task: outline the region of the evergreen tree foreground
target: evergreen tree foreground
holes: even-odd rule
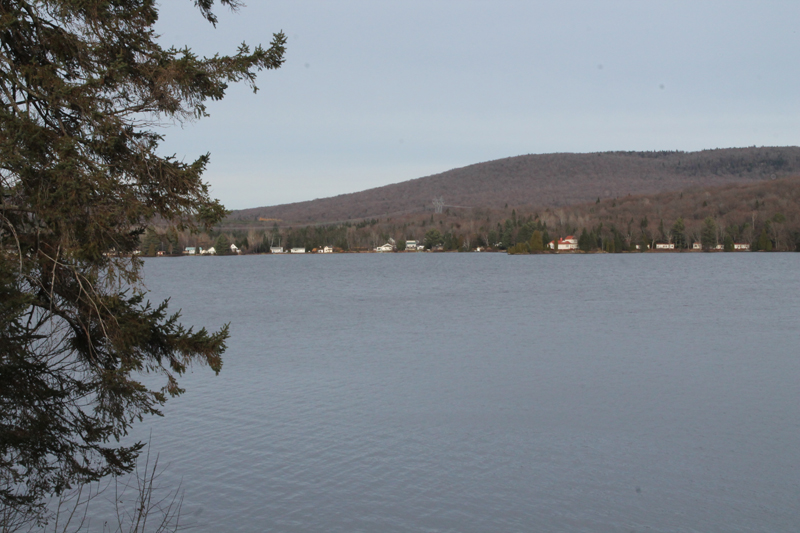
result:
[[[235,55],[201,58],[188,49],[162,48],[153,29],[159,13],[153,0],[0,0],[0,333],[0,507],[14,524],[44,524],[48,518],[45,501],[73,486],[131,471],[143,444],[119,445],[133,422],[157,413],[166,399],[182,392],[177,379],[192,363],[203,363],[219,373],[228,332],[227,325],[216,332],[183,327],[165,303],[150,305],[141,286],[141,261],[133,255],[148,221],[157,218],[171,222],[179,231],[209,229],[227,213],[210,195],[202,176],[210,158],[207,154],[187,163],[157,154],[162,137],[155,127],[205,117],[205,101],[223,99],[229,83],[245,82],[254,89],[257,71],[280,68],[284,58],[285,35],[275,34],[269,48],[240,46]],[[151,390],[138,380],[144,372],[163,375],[163,388]],[[213,0],[194,0],[201,14],[214,25]],[[221,0],[223,7],[238,8],[237,0]]]

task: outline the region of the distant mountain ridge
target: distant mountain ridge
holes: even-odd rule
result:
[[[302,202],[234,211],[229,218],[234,220],[275,219],[284,224],[315,224],[432,211],[434,198],[442,197],[446,206],[501,208],[505,206],[530,206],[553,207],[570,205],[600,198],[663,192],[695,186],[715,186],[780,178],[800,173],[800,147],[754,147],[707,150],[696,152],[607,152],[582,154],[564,153],[518,156],[475,164],[434,175],[358,192]]]

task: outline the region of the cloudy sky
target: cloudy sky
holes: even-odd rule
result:
[[[257,95],[243,86],[231,88],[226,99],[210,106],[211,118],[167,130],[164,151],[189,160],[208,151],[212,162],[206,175],[215,196],[234,209],[314,199],[422,177],[469,164],[521,154],[621,150],[700,150],[705,148],[800,144],[800,1],[693,0],[689,1],[537,0],[401,0],[252,0],[235,15],[217,7],[220,21],[216,29],[202,19],[190,0],[164,2],[157,27],[164,44],[188,45],[200,54],[233,53],[240,42],[268,44],[273,32],[283,30],[289,38],[285,66],[260,74]]]

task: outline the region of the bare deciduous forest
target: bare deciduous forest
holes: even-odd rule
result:
[[[367,219],[393,217],[433,211],[432,199],[442,197],[446,206],[494,209],[502,209],[508,206],[532,205],[550,207],[562,207],[592,200],[680,190],[696,186],[718,186],[735,183],[748,183],[800,174],[800,147],[795,147],[742,148],[708,150],[697,152],[610,152],[602,153],[525,155],[476,164],[435,175],[350,194],[303,202],[235,211],[228,219],[239,225],[264,219],[268,222],[277,221],[279,225],[339,223]]]
[[[629,195],[618,198],[601,198],[569,206],[504,206],[499,209],[445,207],[440,215],[430,211],[330,224],[305,224],[281,225],[276,222],[260,222],[242,226],[241,221],[230,220],[213,232],[194,235],[150,228],[144,238],[142,249],[147,254],[154,255],[158,249],[179,254],[184,246],[214,247],[223,253],[233,242],[245,253],[268,253],[270,246],[303,247],[310,251],[323,246],[334,246],[340,251],[366,251],[394,239],[401,249],[405,239],[412,239],[447,250],[471,250],[478,247],[504,249],[529,242],[537,230],[545,245],[552,239],[585,233],[585,250],[624,251],[661,243],[675,243],[677,249],[690,249],[693,242],[707,241],[715,245],[727,242],[751,244],[753,249],[800,250],[800,176],[713,187],[695,187],[648,195]]]

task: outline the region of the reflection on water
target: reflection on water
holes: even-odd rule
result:
[[[795,531],[800,520],[800,397],[799,324],[800,254],[669,254],[511,257],[497,254],[389,254],[365,255],[148,259],[144,272],[154,300],[172,295],[172,307],[183,307],[185,322],[214,327],[231,321],[232,337],[220,376],[200,367],[182,381],[188,393],[168,403],[165,416],[137,428],[170,465],[165,483],[184,482],[186,521],[200,531],[378,532],[591,531]]]

